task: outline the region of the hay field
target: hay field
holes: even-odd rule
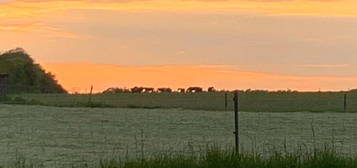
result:
[[[46,167],[61,167],[89,162],[96,162],[101,158],[128,153],[132,157],[165,151],[176,152],[182,152],[203,151],[207,145],[218,144],[225,147],[233,144],[233,125],[232,112],[173,109],[138,109],[116,108],[73,108],[13,105],[0,105],[0,165],[6,164],[18,154],[23,155],[27,158],[44,163]],[[283,113],[257,112],[259,113],[241,112],[241,135],[243,150],[267,151],[273,149],[283,149],[286,143],[288,149],[295,149],[299,146],[305,148],[310,148],[314,145],[320,145],[333,142],[337,149],[347,153],[357,151],[357,114],[351,113],[309,113],[305,112]],[[315,136],[311,133],[313,128]]]

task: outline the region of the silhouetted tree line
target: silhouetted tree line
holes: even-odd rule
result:
[[[54,75],[49,72],[46,72],[39,64],[35,64],[33,59],[21,48],[15,48],[17,49],[10,50],[0,54],[0,73],[5,73],[9,75],[8,84],[8,92],[11,93],[68,93],[56,80]]]
[[[232,92],[237,91],[241,93],[256,94],[272,94],[270,93],[280,94],[303,93],[296,90],[286,89],[288,90],[279,90],[275,91],[263,90],[255,90],[251,89],[241,90],[218,90],[213,87],[210,87],[206,90],[201,87],[177,88],[179,89],[175,90],[174,90],[170,88],[157,88],[157,89],[149,87],[137,87],[137,86],[130,89],[118,88],[109,88],[102,93],[169,93],[173,92],[184,93],[191,93],[212,92]],[[353,89],[348,91],[347,92],[357,92],[357,89]],[[346,91],[338,91],[341,92],[346,92]]]
[[[129,89],[123,88],[115,88],[117,87],[111,88],[106,89],[108,90],[103,91],[103,93],[169,93],[173,92],[186,93],[191,93],[210,92],[218,92],[214,87],[210,87],[206,90],[205,90],[201,87],[195,87],[183,88],[179,88],[176,90],[172,90],[174,89],[164,87],[162,88],[157,88],[157,89],[150,87],[136,87],[138,86]]]

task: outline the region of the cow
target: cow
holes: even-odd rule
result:
[[[186,91],[186,89],[184,88],[178,88],[178,92],[183,93],[187,92]]]
[[[154,92],[154,88],[144,87],[143,90],[143,92],[149,93],[153,93]]]
[[[217,90],[213,87],[209,87],[208,90],[208,92],[216,92]]]
[[[131,88],[131,92],[134,93],[141,93],[145,90],[144,89],[143,87],[133,87],[135,88]]]
[[[101,93],[106,94],[120,93],[124,93],[131,92],[127,89],[123,88],[118,88],[114,87],[116,88],[109,88]]]
[[[170,88],[158,88],[158,92],[162,93],[163,92],[168,92],[168,93],[172,92],[172,89]]]
[[[200,87],[189,87],[187,90],[188,93],[194,93],[203,92],[203,89]]]

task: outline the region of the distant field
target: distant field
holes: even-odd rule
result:
[[[308,112],[344,112],[344,92],[318,92],[314,93],[282,92],[273,92],[269,93],[265,92],[246,92],[240,94],[240,110],[248,112],[263,112],[267,111],[274,112],[299,112],[303,111]],[[219,92],[215,93],[140,93],[97,94],[92,96],[92,102],[98,105],[116,107],[139,108],[178,108],[200,110],[225,110],[225,93]],[[86,105],[89,100],[89,95],[77,95],[55,94],[29,94],[25,95],[15,95],[11,97],[21,97],[34,104],[39,103],[46,105],[59,106],[78,107]],[[357,92],[348,92],[347,107],[347,112],[357,112]],[[233,97],[232,93],[228,93],[228,110],[232,110],[232,101]]]
[[[0,105],[0,166],[5,164],[16,156],[16,152],[32,160],[44,162],[46,167],[61,167],[65,165],[78,164],[84,162],[96,162],[101,158],[112,158],[117,155],[128,153],[132,156],[151,153],[166,151],[174,152],[183,150],[187,152],[204,150],[207,145],[218,144],[224,147],[233,145],[233,129],[232,112],[173,109],[144,109],[112,108],[66,108],[38,106],[8,105]],[[357,113],[313,113],[303,112],[281,113],[260,112],[254,113],[241,112],[241,131],[242,149],[246,151],[259,151],[284,150],[285,143],[288,150],[300,148],[307,149],[324,144],[334,144],[336,148],[346,153],[355,153],[357,149]]]

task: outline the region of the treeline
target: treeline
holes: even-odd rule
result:
[[[27,54],[25,50],[21,48],[17,48],[5,52],[0,54],[0,74],[9,74],[8,81],[8,93],[68,93],[56,80],[54,75],[49,72],[47,72],[38,64],[36,64],[29,54]]]
[[[103,94],[120,93],[170,93],[174,92],[179,93],[191,93],[212,92],[232,92],[237,91],[241,93],[260,94],[278,94],[299,93],[325,93],[329,92],[334,93],[340,92],[349,93],[357,93],[357,89],[350,90],[346,91],[328,91],[324,92],[320,91],[310,92],[305,92],[294,90],[286,89],[288,90],[279,90],[275,91],[263,90],[255,90],[251,89],[241,90],[220,90],[213,88],[215,87],[210,87],[206,89],[199,87],[179,88],[175,90],[167,87],[159,88],[145,87],[141,87],[135,86],[137,87],[129,88],[130,89],[126,88],[113,87],[109,88],[102,92]]]
[[[189,93],[208,92],[219,92],[213,87],[209,87],[206,91],[204,88],[200,87],[179,88],[176,90],[169,88],[164,87],[162,88],[143,87],[134,87],[129,89],[125,88],[111,87],[113,88],[108,88],[107,90],[103,91],[104,94],[111,93],[166,93],[176,92],[185,93]]]
[[[216,89],[213,87],[208,87],[207,89],[200,87],[179,88],[175,90],[170,88],[165,87],[161,88],[144,87],[140,87],[136,86],[137,87],[129,88],[120,88],[116,87],[108,88],[107,90],[103,91],[104,94],[113,93],[166,93],[176,92],[179,93],[191,93],[210,92],[232,92],[237,90],[220,90]],[[254,90],[248,89],[246,90],[238,90],[239,92],[252,93],[268,93],[272,92],[272,91],[262,90]],[[297,91],[287,90],[284,90],[280,91],[274,91],[275,92],[286,92],[284,93],[299,92]]]
[[[146,87],[141,87],[135,86],[137,87],[129,88],[130,89],[126,88],[113,87],[109,88],[102,92],[102,93],[106,94],[111,93],[166,93],[164,92],[169,93],[173,92],[180,93],[192,93],[211,92],[231,92],[236,91],[248,93],[273,93],[271,92],[278,93],[294,93],[299,91],[287,90],[276,91],[260,90],[254,90],[250,89],[244,90],[220,90],[216,89],[213,87],[209,87],[206,89],[202,87],[193,87],[183,88],[179,88],[175,90],[167,87],[160,88]]]

